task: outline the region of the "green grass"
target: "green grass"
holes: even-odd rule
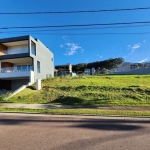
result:
[[[4,102],[13,103],[40,103],[44,104],[49,103],[57,104],[76,105],[85,105],[108,106],[150,106],[150,75],[104,75],[102,76],[77,77],[72,78],[70,77],[60,77],[48,79],[42,81],[42,90],[38,91],[34,90],[35,84],[31,87],[24,90],[6,101]],[[0,101],[3,102],[5,101]]]
[[[0,108],[0,112],[17,112],[21,113],[19,112],[28,113],[43,113],[57,115],[55,114],[59,115],[57,114],[66,115],[107,115],[124,116],[150,116],[150,111],[136,111],[120,110],[104,110],[88,109],[33,109],[17,108]]]

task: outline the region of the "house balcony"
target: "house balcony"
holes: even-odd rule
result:
[[[0,79],[11,78],[17,78],[30,77],[31,76],[31,72],[33,72],[33,67],[31,66],[26,66],[28,65],[24,66],[14,67],[1,68],[0,75]]]
[[[17,58],[25,57],[29,57],[29,53],[27,52],[16,52],[18,51],[14,52],[3,51],[3,53],[0,53],[0,60],[10,59]]]
[[[24,52],[22,51],[23,52],[19,51],[15,50],[17,51],[14,50],[12,53],[10,50],[2,50],[2,53],[1,51],[0,56],[9,55],[21,54],[25,54],[29,52]]]
[[[8,42],[6,43],[0,43],[0,60],[15,58],[18,58],[25,57],[29,56],[29,47],[28,40],[23,40],[25,41]]]
[[[33,71],[33,66],[29,65],[21,65],[19,66],[13,67],[9,67],[1,68],[1,71],[0,72],[3,73],[17,72],[24,72],[29,71]]]

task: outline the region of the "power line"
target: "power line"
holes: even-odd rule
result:
[[[143,22],[123,22],[111,23],[107,23],[93,24],[79,24],[65,25],[58,25],[44,26],[20,26],[16,27],[18,26],[10,27],[2,27],[0,28],[1,30],[12,29],[21,29],[19,28],[24,29],[29,28],[27,29],[32,28],[59,28],[74,27],[80,27],[95,26],[107,26],[122,25],[126,25],[141,24],[149,24],[150,22],[150,21],[145,21]]]
[[[61,14],[76,13],[90,13],[105,12],[112,12],[123,11],[127,11],[142,10],[146,10],[150,9],[150,7],[142,7],[138,8],[128,8],[114,9],[110,9],[96,10],[85,10],[71,11],[57,11],[43,12],[0,12],[1,15],[19,15],[34,14]]]
[[[150,31],[146,32],[117,32],[119,33],[115,32],[109,32],[95,33],[52,33],[48,32],[44,33],[45,32],[39,33],[35,32],[31,32],[29,33],[36,34],[43,34],[58,35],[121,35],[122,34],[127,35],[131,35],[146,34],[150,34]],[[17,34],[21,33],[21,34],[25,32],[20,32],[18,33],[17,31],[12,33],[10,32],[0,32],[2,33],[6,33]]]
[[[143,25],[138,25],[124,26],[117,26],[109,27],[111,26],[107,27],[99,27],[91,28],[93,27],[85,28],[78,28],[64,29],[65,28],[61,29],[53,29],[39,30],[19,30],[21,31],[16,30],[12,31],[7,31],[10,33],[15,32],[19,33],[17,32],[37,32],[50,31],[54,32],[61,31],[73,31],[73,30],[77,31],[78,29],[78,31],[83,30],[81,31],[86,30],[96,30],[94,29],[98,30],[105,29],[120,28],[130,28],[139,27],[148,26],[149,28],[150,24],[145,24]]]

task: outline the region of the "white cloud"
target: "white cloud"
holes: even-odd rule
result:
[[[64,45],[70,46],[73,44],[71,43],[67,43]]]
[[[60,47],[65,49],[66,51],[64,55],[70,56],[75,54],[77,51],[77,50],[81,52],[82,54],[84,51],[84,50],[78,43],[70,42],[71,41],[67,39],[67,36],[62,36],[63,41],[64,39],[64,44],[60,44]]]
[[[141,45],[139,44],[135,44],[130,48],[133,50],[135,50],[141,47]]]
[[[97,55],[97,57],[102,58],[104,56],[100,55]]]
[[[62,44],[60,44],[60,47],[63,48],[65,46]]]
[[[130,49],[131,47],[131,45],[128,45],[127,48]]]
[[[147,61],[149,59],[147,58],[146,58],[142,60],[138,63],[142,63]]]
[[[73,43],[66,43],[65,45],[68,47],[66,48],[67,50],[65,54],[66,55],[70,56],[75,54],[77,50],[80,50],[83,52],[83,50],[82,47],[77,44]],[[82,49],[82,50],[81,50],[81,49]]]
[[[132,45],[128,45],[127,48],[130,49],[131,49],[131,53],[133,53],[135,50],[140,48],[141,46],[141,44],[139,42],[138,44],[134,44],[132,47]]]

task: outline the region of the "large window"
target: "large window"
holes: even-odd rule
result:
[[[27,65],[22,65],[22,71],[27,71]]]
[[[37,61],[37,73],[40,73],[40,63],[41,62]]]
[[[17,66],[17,70],[20,71],[21,71],[21,66]]]
[[[33,70],[32,65],[28,65],[28,71],[32,71]]]
[[[18,65],[17,67],[17,71],[32,71],[33,69],[32,65]]]
[[[36,45],[32,40],[31,42],[31,51],[33,55],[36,55]]]

